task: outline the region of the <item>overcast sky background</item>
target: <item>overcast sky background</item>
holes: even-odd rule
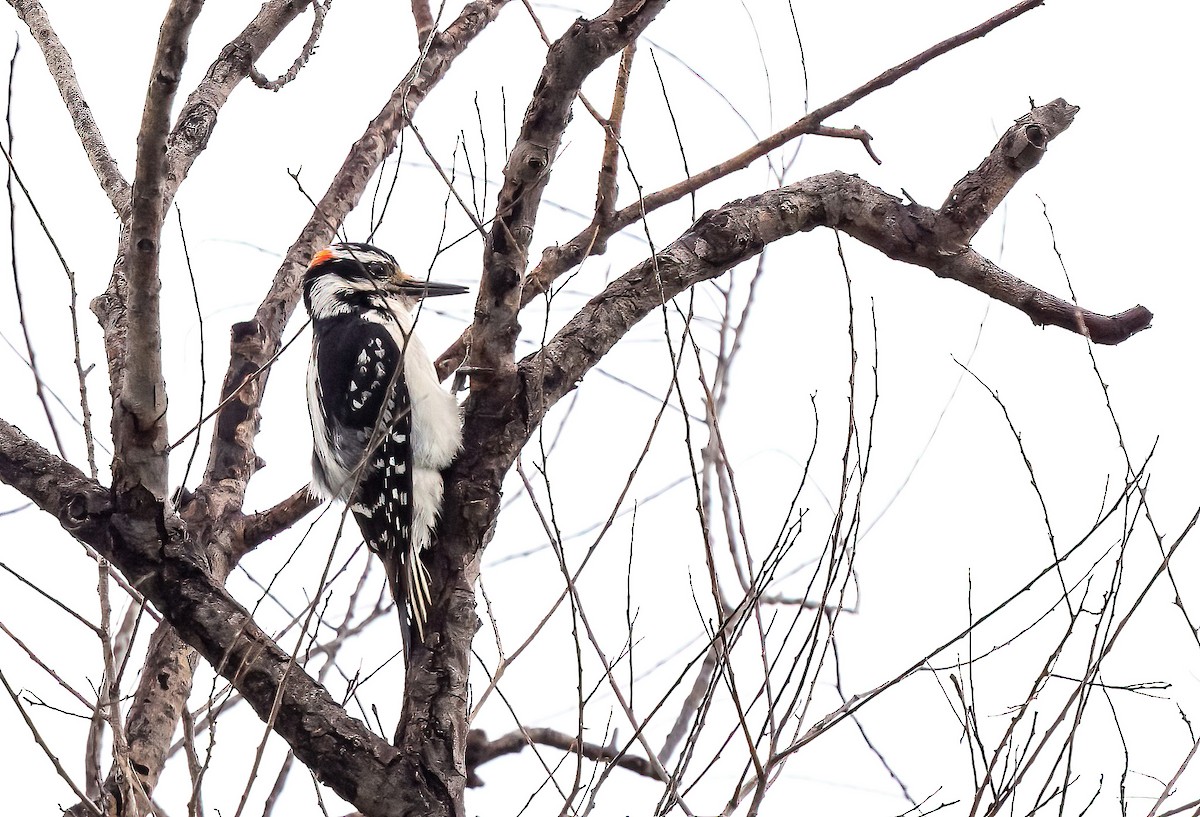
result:
[[[1193,358],[1197,286],[1194,247],[1196,12],[1191,4],[1052,2],[932,64],[828,122],[868,129],[882,167],[852,141],[806,138],[787,180],[840,169],[934,207],[1028,106],[1062,96],[1083,110],[973,244],[1012,273],[1063,297],[1070,292],[1052,245],[1046,212],[1081,305],[1108,314],[1142,303],[1156,314],[1151,330],[1095,354],[1132,458],[1142,460],[1156,444],[1149,495],[1160,532],[1171,542],[1200,502],[1194,464],[1200,451]],[[1126,467],[1085,342],[949,282],[845,240],[858,332],[861,388],[869,389],[872,306],[877,324],[880,404],[863,515],[870,527],[857,550],[857,612],[839,621],[843,682],[848,693],[867,691],[963,629],[969,581],[976,615],[1017,591],[1052,560],[1041,509],[1002,412],[960,362],[1002,395],[1035,468],[1059,546],[1073,544],[1090,526]],[[228,324],[249,317],[310,210],[288,170],[316,197],[416,54],[407,3],[334,4],[313,62],[279,95],[240,87],[178,196],[205,323],[200,333],[173,213],[164,239],[164,346],[173,440],[196,420],[203,339],[210,408],[227,361]],[[819,230],[771,246],[723,427],[752,543],[766,550],[780,528],[813,440],[812,394],[822,418],[815,465],[804,495],[812,538],[796,564],[819,549],[838,487],[845,423],[847,294],[833,233]],[[662,13],[638,48],[624,132],[625,159],[619,205],[685,175],[651,57],[652,44],[693,171],[730,156],[804,113],[801,61],[786,0],[676,2]],[[115,252],[116,221],[94,178],[35,45],[12,14],[0,55],[20,41],[12,115],[17,166],[78,279],[85,361],[101,442],[108,423],[103,350],[86,302],[104,289]],[[633,543],[638,668],[695,647],[690,581],[705,577],[687,482],[623,517],[580,587],[614,656],[625,637],[625,570]],[[1107,683],[1170,682],[1162,698],[1115,694],[1133,771],[1127,786],[1135,814],[1148,809],[1193,743],[1176,703],[1194,723],[1200,712],[1200,652],[1167,588],[1157,587],[1106,667]],[[488,187],[475,190],[490,216],[502,167],[545,53],[525,10],[515,2],[459,61],[417,115],[422,135],[447,167],[461,131],[480,176],[486,135]],[[1002,10],[1001,2],[794,2],[807,67],[810,108],[823,104],[915,53]],[[580,531],[605,517],[648,434],[658,401],[596,371],[584,380],[549,465],[562,530]],[[46,2],[110,148],[128,179],[162,2],[118,21],[107,4]],[[970,781],[969,757],[939,685],[927,672],[864,709],[861,723],[917,800],[955,801]],[[908,804],[849,722],[794,759],[767,799],[765,813],[901,814]],[[405,142],[397,195],[375,239],[412,272],[474,286],[481,250],[474,236],[437,255],[446,189],[410,137]],[[484,557],[483,578],[508,645],[520,643],[563,584],[551,550],[504,562],[545,542],[527,502],[508,508]],[[44,380],[78,413],[63,272],[23,203],[17,216],[20,283]],[[249,509],[266,508],[306,482],[310,440],[303,398],[307,334],[280,358],[271,378],[259,448],[268,465],[251,483]],[[57,525],[30,510],[0,518],[0,560],[95,620],[95,569]],[[99,649],[83,628],[7,575],[0,575],[0,619],[81,689],[98,680]],[[506,676],[502,689],[524,724],[574,729],[575,666],[568,618],[558,617],[555,634]],[[579,106],[547,193],[531,255],[578,232],[590,213],[602,133]],[[1063,612],[976,669],[982,722],[1000,734],[1066,620]],[[0,704],[6,798],[15,814],[73,801],[5,698]],[[671,382],[660,316],[638,327],[601,369],[659,397]],[[262,726],[244,713],[219,735],[208,808],[232,815]],[[706,209],[775,186],[763,161],[650,219],[653,245],[664,246]],[[591,261],[554,302],[549,329],[649,251],[643,226],[612,240],[609,255]],[[482,768],[488,786],[468,793],[468,811],[485,816],[518,814],[541,771],[529,752]],[[1124,749],[1115,729],[1098,719],[1077,759],[1081,812],[1103,773],[1108,777],[1092,813],[1116,814],[1115,779]],[[49,447],[53,443],[21,353],[0,347],[0,414]],[[194,29],[181,99],[253,11],[246,4],[211,0]],[[646,498],[689,473],[679,412],[670,412],[630,496]],[[299,608],[311,595],[337,525],[324,518],[276,585],[280,598]],[[74,702],[7,640],[0,640],[0,664],[11,684],[75,712]],[[39,727],[77,780],[82,778],[84,721],[36,707]],[[1053,603],[1054,586],[1044,581],[975,640],[976,653],[1007,639]],[[598,814],[647,813],[658,788],[619,771],[599,800]],[[463,329],[472,301],[443,299],[421,322],[427,347],[439,351]],[[395,622],[386,620],[355,648],[347,667],[373,669],[395,648]],[[1131,543],[1126,604],[1158,563],[1156,544],[1143,534]],[[300,539],[301,529],[246,558],[245,569],[265,582]],[[535,4],[551,37],[607,3]],[[719,771],[688,799],[697,814],[720,810],[736,773]],[[284,71],[308,32],[305,17],[262,60],[268,76]],[[1200,604],[1194,545],[1184,544],[1175,571],[1185,603]],[[23,349],[10,276],[5,275],[0,332]],[[170,814],[184,813],[185,769],[166,775],[159,794]],[[396,720],[387,670],[367,690],[389,731]],[[512,714],[495,699],[475,723],[495,736],[513,729]],[[615,61],[584,85],[590,100],[607,111]],[[87,467],[80,428],[55,408],[73,463]],[[1075,579],[1120,535],[1113,527],[1069,566]],[[307,783],[290,791],[286,813],[317,813]],[[587,711],[600,737],[613,701],[603,688]],[[646,705],[674,678],[670,664],[646,680]],[[468,236],[471,226],[451,205],[446,237]],[[229,586],[248,605],[259,595],[243,572]],[[1200,797],[1200,777],[1184,775],[1176,803]],[[561,803],[546,792],[526,814],[556,814]],[[369,230],[365,206],[346,225],[353,241]],[[526,345],[542,335],[536,309],[523,319]],[[488,624],[475,641],[485,660],[495,655]],[[716,315],[711,288],[696,295],[700,315]],[[189,445],[172,462],[172,484],[183,476]],[[25,501],[0,487],[0,512]],[[283,754],[274,740],[265,767],[272,776]],[[838,705],[828,688],[812,718]],[[966,654],[963,644],[943,654],[943,666]],[[262,614],[278,624],[284,614],[267,602]],[[247,813],[261,813],[262,781]]]

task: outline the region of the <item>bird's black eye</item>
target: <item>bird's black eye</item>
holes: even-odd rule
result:
[[[365,265],[369,273],[374,277],[380,279],[385,279],[389,277],[389,271],[387,267],[384,263],[377,261],[366,262]]]

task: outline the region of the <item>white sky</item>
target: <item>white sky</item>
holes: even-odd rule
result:
[[[1081,304],[1107,314],[1142,303],[1155,312],[1154,327],[1123,345],[1095,351],[1132,457],[1143,459],[1157,439],[1150,495],[1158,530],[1171,542],[1198,505],[1194,468],[1200,449],[1191,358],[1196,294],[1191,194],[1199,181],[1194,147],[1197,13],[1190,4],[1125,5],[1055,1],[925,68],[828,122],[866,127],[884,164],[876,168],[856,142],[806,139],[789,181],[838,168],[933,206],[1029,105],[1062,96],[1083,110],[974,243],[1012,273],[1062,296],[1068,293],[1043,214],[1044,205]],[[1038,475],[1060,549],[1082,536],[1126,467],[1084,341],[1058,329],[1037,329],[1011,308],[846,241],[860,342],[860,388],[868,388],[871,303],[878,323],[881,400],[863,515],[873,526],[857,552],[859,611],[838,622],[846,692],[865,692],[963,629],[970,578],[976,615],[1018,590],[1051,560],[1041,509],[999,407],[954,361],[965,363],[1004,399]],[[209,408],[225,368],[228,323],[248,317],[310,209],[286,171],[295,169],[314,198],[415,55],[407,3],[334,4],[317,54],[296,82],[277,95],[240,87],[179,196],[203,312]],[[810,394],[816,393],[822,426],[816,468],[804,495],[811,556],[827,528],[845,425],[846,295],[832,232],[817,230],[772,247],[723,426],[753,547],[766,551],[778,530],[813,438]],[[692,170],[708,166],[799,117],[805,100],[787,0],[674,2],[649,30]],[[580,587],[613,656],[620,650],[625,619],[624,567],[634,540],[635,666],[645,670],[688,643],[696,623],[687,583],[704,575],[687,485],[639,507],[636,531],[624,516]],[[33,41],[21,32],[13,116],[16,163],[77,276],[81,306],[104,288],[115,250],[116,222],[90,171]],[[1169,700],[1115,693],[1133,771],[1126,785],[1135,814],[1148,809],[1192,744],[1175,703],[1195,722],[1200,711],[1199,650],[1165,588],[1158,587],[1105,667],[1108,683],[1170,682]],[[1001,2],[795,3],[814,107],[1003,8]],[[545,53],[520,3],[513,3],[420,109],[417,126],[446,166],[462,131],[477,173],[483,172],[476,99],[487,138],[488,214],[503,163],[505,117],[510,144]],[[603,519],[645,440],[657,403],[595,373],[585,380],[549,467],[560,528],[574,532]],[[129,178],[147,71],[163,4],[118,24],[107,5],[46,2],[111,149]],[[862,724],[916,798],[969,799],[970,768],[949,704],[927,673],[864,709]],[[796,757],[767,799],[764,813],[900,814],[908,805],[848,722]],[[473,285],[481,250],[473,237],[435,259],[446,191],[412,140],[406,142],[397,196],[376,240],[411,269]],[[484,581],[511,649],[558,595],[562,582],[551,551],[500,565],[498,560],[544,541],[527,502],[507,509],[484,560]],[[24,204],[16,229],[27,315],[45,381],[77,412],[62,271]],[[265,508],[307,480],[309,434],[303,400],[304,336],[273,371],[258,449],[269,465],[251,482],[250,509]],[[95,620],[95,571],[58,527],[30,511],[0,518],[0,560]],[[0,618],[81,690],[98,681],[99,649],[79,624],[0,574]],[[574,729],[575,662],[567,617],[558,617],[552,637],[507,675],[502,690],[525,724]],[[165,349],[173,438],[195,420],[201,338],[174,225],[164,250]],[[623,142],[636,181],[649,193],[683,176],[646,42],[636,58]],[[1066,622],[1061,608],[1029,636],[976,667],[981,722],[996,741]],[[5,787],[15,814],[73,801],[5,698],[0,705]],[[1122,748],[1102,700],[1075,763],[1080,791],[1067,810],[1079,813],[1106,774],[1093,814],[1113,814]],[[600,130],[578,106],[546,200],[585,213],[592,206]],[[220,734],[207,808],[234,813],[261,725],[243,714]],[[659,316],[637,328],[601,368],[659,396],[670,384]],[[467,793],[470,814],[518,814],[540,769],[529,753],[483,767],[487,787]],[[641,226],[612,241],[610,255],[589,262],[556,303],[550,326],[648,252]],[[48,446],[52,441],[24,363],[0,347],[0,414]],[[194,31],[185,94],[252,11],[247,5],[211,0]],[[631,495],[645,497],[688,472],[681,424],[671,411]],[[311,595],[336,524],[327,518],[276,587],[297,608]],[[0,640],[0,666],[13,685],[75,712],[79,707],[7,640]],[[976,653],[1010,637],[1052,603],[1055,582],[1043,581],[1000,621],[976,634]],[[82,779],[83,721],[35,707],[37,722],[76,779]],[[658,789],[618,770],[598,801],[597,814],[649,814]],[[703,193],[696,213],[773,185],[762,162]],[[103,356],[93,319],[80,311],[97,427],[107,428]],[[439,350],[460,331],[472,303],[463,298],[422,319],[426,346]],[[1157,562],[1155,543],[1143,533],[1132,542],[1121,605],[1129,604]],[[395,646],[394,622],[384,622],[346,658],[348,671],[374,668]],[[582,227],[581,217],[544,206],[531,257]],[[651,218],[651,239],[661,248],[694,219],[685,201]],[[720,810],[737,770],[730,768],[688,798],[697,814]],[[299,534],[262,548],[244,566],[266,582],[299,539]],[[550,36],[608,4],[577,7],[538,6]],[[284,71],[307,32],[305,18],[263,62],[269,76]],[[1198,611],[1194,548],[1185,543],[1175,569],[1183,599]],[[395,710],[386,672],[366,690],[390,732]],[[3,284],[0,332],[22,347],[11,283]],[[159,793],[170,814],[183,814],[184,770],[167,775]],[[476,723],[495,736],[514,728],[509,712],[494,698]],[[1067,568],[1077,580],[1119,533],[1111,527]],[[607,64],[584,89],[606,111],[616,64]],[[73,462],[85,465],[80,429],[55,410]],[[613,701],[603,688],[587,711],[599,742]],[[297,779],[285,813],[316,813],[310,786]],[[635,700],[647,707],[673,674],[650,675]],[[1176,803],[1200,798],[1200,780],[1184,775]],[[240,573],[229,586],[248,605],[259,595]],[[526,814],[556,814],[561,803],[546,793]],[[365,207],[348,224],[352,240],[366,235]],[[490,661],[495,651],[487,624],[475,644]],[[838,704],[825,686],[811,720]],[[0,511],[23,503],[13,490],[0,487]],[[276,739],[266,755],[269,778],[283,755]],[[1085,656],[1070,651],[1058,669],[1069,676]],[[539,338],[541,317],[528,315],[523,339]],[[448,237],[470,232],[452,207]],[[636,188],[626,173],[619,204],[632,202]],[[698,310],[715,315],[708,289],[697,294]],[[692,69],[734,103],[744,123]],[[261,813],[262,780],[246,813]],[[965,643],[942,655],[943,665],[966,653]],[[282,614],[267,602],[262,614],[278,625]]]

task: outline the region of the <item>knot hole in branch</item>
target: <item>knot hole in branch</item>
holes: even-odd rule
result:
[[[1040,161],[1047,147],[1050,138],[1043,127],[1035,123],[1030,123],[1014,134],[1006,153],[1015,167],[1023,171],[1031,168]]]

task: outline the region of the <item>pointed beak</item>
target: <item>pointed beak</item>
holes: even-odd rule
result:
[[[437,297],[451,295],[464,294],[470,291],[468,287],[456,284],[433,281],[428,281],[411,277],[401,272],[396,272],[391,281],[401,294],[417,298]]]

